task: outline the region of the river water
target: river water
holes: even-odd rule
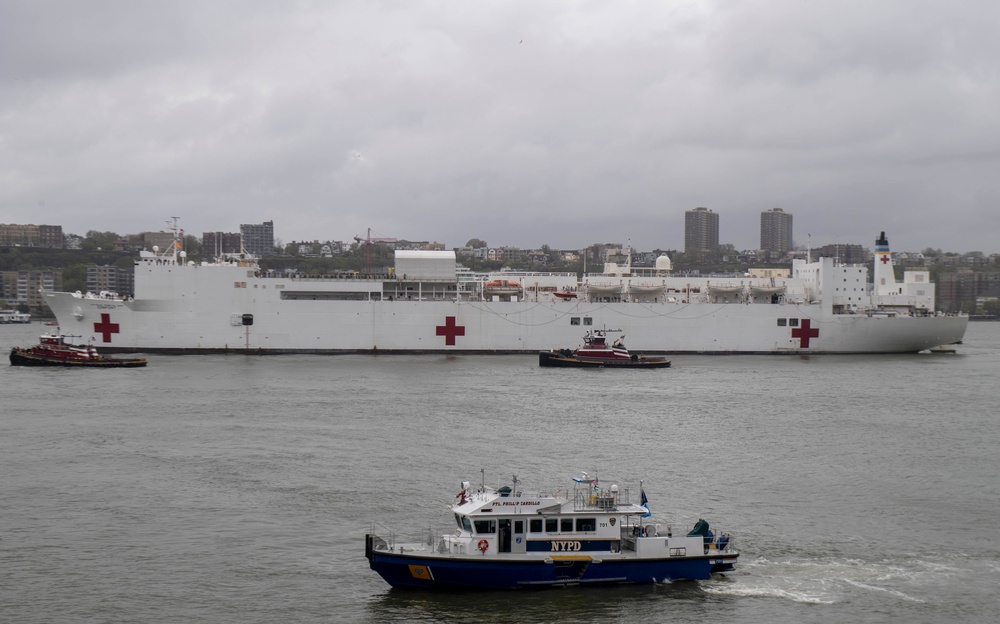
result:
[[[149,367],[138,370],[63,370],[0,366],[0,622],[700,622],[994,622],[1000,610],[1000,391],[1000,323],[973,323],[957,353],[895,356],[675,356],[672,369],[656,371],[585,371],[540,369],[533,356],[149,356]],[[444,533],[454,528],[447,508],[463,480],[479,483],[483,469],[489,484],[507,483],[515,473],[527,489],[566,488],[581,470],[635,490],[642,478],[656,522],[684,528],[702,516],[734,537],[743,554],[737,570],[715,580],[634,587],[570,588],[540,591],[435,593],[390,589],[364,560],[364,536],[373,522],[415,539],[433,527]],[[44,327],[0,325],[0,349],[32,344]]]

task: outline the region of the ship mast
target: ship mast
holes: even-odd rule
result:
[[[178,253],[182,248],[183,230],[178,229],[178,222],[180,217],[176,216],[172,216],[170,221],[167,221],[168,230],[173,234],[173,240],[171,246],[171,257],[174,264],[178,264]]]

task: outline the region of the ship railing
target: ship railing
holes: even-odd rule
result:
[[[710,553],[719,553],[728,554],[737,552],[734,546],[734,541],[732,537],[728,532],[716,531],[713,536],[706,545]]]
[[[611,510],[616,509],[618,505],[630,505],[629,488],[621,488],[616,491],[611,488],[600,486],[592,486],[587,483],[574,489],[574,511],[601,510]]]
[[[130,300],[130,297],[121,296],[118,292],[102,291],[96,293],[88,291],[88,292],[81,294],[80,297],[85,299],[108,300],[116,301],[125,300]],[[75,292],[73,296],[77,296]]]
[[[396,537],[395,533],[391,530],[375,522],[371,522],[369,530],[369,534],[373,536],[377,542],[384,544],[387,549],[391,551],[395,549]]]
[[[708,535],[703,535],[704,550],[705,554],[713,555],[722,554],[734,554],[738,552],[734,546],[734,540],[731,534],[725,531],[714,528],[708,531]]]
[[[295,281],[314,282],[338,282],[354,280],[359,281],[378,281],[395,280],[389,274],[368,274],[359,272],[347,271],[340,272],[317,274],[276,274],[270,275],[262,272],[261,277],[287,278]]]
[[[570,272],[552,272],[530,271],[502,271],[498,272],[490,272],[481,275],[487,281],[494,279],[508,279],[512,277],[523,277],[527,278],[536,277],[576,277],[576,273]]]
[[[375,522],[371,522],[369,532],[373,539],[373,546],[376,550],[399,551],[435,551],[439,553],[446,553],[453,552],[457,549],[464,552],[468,539],[468,535],[463,535],[460,529],[455,529],[451,534],[447,534],[446,529],[426,527],[419,538],[400,537],[393,531]]]

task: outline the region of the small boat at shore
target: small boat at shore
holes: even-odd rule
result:
[[[366,534],[365,554],[371,568],[392,586],[428,589],[504,589],[649,583],[709,579],[712,575],[733,569],[739,556],[728,533],[715,532],[703,518],[696,521],[691,530],[675,533],[671,527],[649,521],[651,514],[645,492],[640,481],[638,501],[630,497],[629,490],[612,483],[609,487],[584,473],[571,488],[547,492],[525,492],[515,475],[511,485],[491,489],[484,484],[474,491],[466,481],[451,508],[456,526],[450,533],[427,537],[422,542],[402,543],[390,532]]]
[[[588,331],[584,336],[584,345],[574,350],[567,349],[554,349],[539,352],[539,365],[543,367],[626,368],[666,368],[671,366],[671,361],[661,356],[649,356],[630,353],[624,344],[624,336],[618,337],[611,346],[607,345],[607,330]]]
[[[14,310],[0,310],[0,324],[27,324],[31,322],[30,314],[21,312]]]
[[[147,362],[144,358],[115,358],[102,355],[92,346],[79,346],[70,343],[67,339],[74,337],[55,333],[41,335],[39,343],[29,348],[13,347],[10,353],[10,365],[25,366],[48,366],[102,368],[133,368],[146,366]]]

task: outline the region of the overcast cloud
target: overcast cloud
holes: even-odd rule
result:
[[[159,230],[174,215],[191,235],[271,220],[283,242],[374,235],[461,245],[474,236],[494,245],[575,249],[597,242],[630,242],[639,249],[683,249],[684,211],[703,205],[720,214],[720,240],[745,250],[759,246],[759,213],[776,206],[794,214],[795,244],[858,243],[872,248],[879,230],[885,230],[894,249],[1000,252],[1000,3],[992,1],[853,0],[349,1],[88,1],[0,0],[0,222],[61,224],[66,232]]]

